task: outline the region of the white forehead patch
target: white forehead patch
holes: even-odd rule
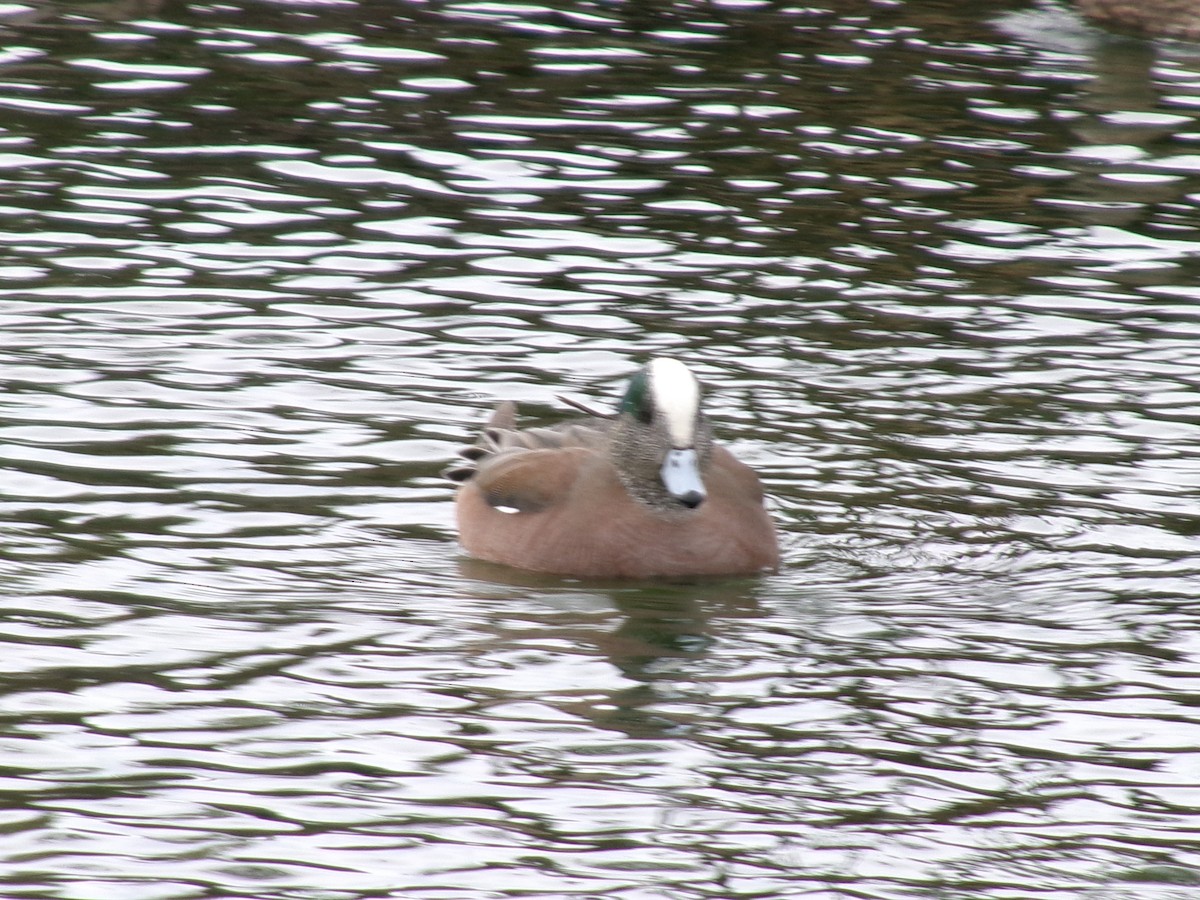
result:
[[[699,409],[700,393],[699,383],[693,374],[683,363],[671,358],[656,358],[649,363],[649,382],[655,408],[661,413],[673,446],[680,449],[692,447],[695,442],[695,426]]]

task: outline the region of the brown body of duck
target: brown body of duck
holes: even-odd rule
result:
[[[779,551],[775,528],[765,508],[762,487],[755,473],[712,439],[708,425],[700,410],[700,384],[683,364],[667,357],[653,360],[634,376],[615,416],[572,421],[555,427],[517,428],[515,404],[502,402],[496,409],[476,444],[462,451],[467,462],[447,470],[447,476],[461,483],[455,505],[461,545],[474,557],[520,568],[568,576],[602,578],[641,578],[751,574],[779,567]]]

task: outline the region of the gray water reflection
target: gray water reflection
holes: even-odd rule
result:
[[[1196,346],[1199,59],[1193,46],[1109,37],[1056,4],[656,4],[236,2],[18,5],[0,11],[0,603],[0,894],[16,898],[454,898],[609,896],[621,899],[731,897],[1180,900],[1200,883],[1196,591],[1200,355]],[[443,464],[500,397],[554,422],[562,392],[605,406],[638,361],[662,351],[686,355],[707,383],[719,435],[765,476],[786,547],[783,571],[762,580],[691,584],[588,584],[499,571],[458,555]]]

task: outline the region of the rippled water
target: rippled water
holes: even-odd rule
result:
[[[1200,886],[1200,516],[1200,126],[1200,51],[1105,36],[1058,5],[926,3],[425,3],[376,0],[129,2],[0,6],[0,515],[0,715],[0,893],[7,898],[483,899],[504,897],[1184,900]],[[706,381],[719,434],[765,476],[785,543],[778,576],[710,584],[591,584],[540,578],[471,562],[456,550],[444,463],[500,397],[553,422],[561,392],[607,405],[638,362],[661,350],[687,357]]]

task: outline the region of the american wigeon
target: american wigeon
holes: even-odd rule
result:
[[[779,549],[774,525],[764,506],[761,483],[753,471],[712,440],[709,424],[700,409],[701,387],[689,368],[673,358],[655,358],[633,377],[616,413],[545,427],[517,429],[515,404],[505,401],[496,408],[476,444],[461,451],[466,462],[446,469],[446,476],[461,483],[455,506],[463,549],[475,557],[520,568],[576,577],[625,578],[750,574],[779,567]]]

